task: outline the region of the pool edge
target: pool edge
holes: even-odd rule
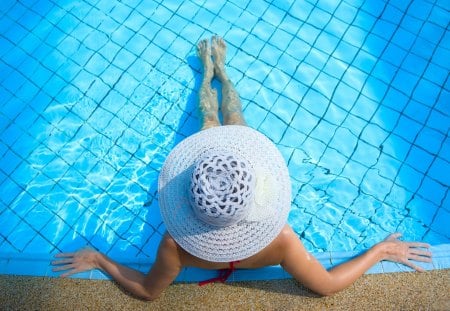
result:
[[[0,254],[0,275],[7,275],[38,276],[54,277],[58,277],[59,273],[53,272],[48,254]],[[244,269],[236,270],[230,278],[230,281],[252,281],[267,280],[286,279],[293,278],[280,266],[272,266],[258,269]],[[450,268],[450,243],[431,246],[431,250],[433,254],[432,262],[428,263],[419,263],[417,264],[425,270],[438,270]],[[330,268],[341,263],[349,260],[359,254],[359,252],[351,251],[349,252],[326,252],[313,254],[326,269]],[[176,282],[196,282],[217,276],[217,271],[194,268],[184,268],[176,280]],[[409,272],[413,270],[407,266],[393,262],[383,261],[370,268],[365,274],[389,273],[396,272]],[[140,260],[132,262],[127,258],[113,258],[117,261],[143,272],[147,272],[152,264],[150,260]],[[91,279],[95,280],[104,279],[110,279],[110,277],[98,270],[93,270],[86,272],[78,273],[72,278]]]

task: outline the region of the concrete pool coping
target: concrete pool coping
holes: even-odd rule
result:
[[[429,271],[422,273],[397,273],[364,275],[351,286],[343,291],[331,297],[318,297],[293,280],[234,282],[223,284],[216,284],[200,287],[195,284],[176,284],[169,287],[160,298],[152,302],[147,302],[134,298],[126,293],[113,282],[105,280],[67,279],[44,277],[30,277],[7,275],[0,276],[0,304],[4,310],[136,310],[331,310],[450,310],[450,269]]]

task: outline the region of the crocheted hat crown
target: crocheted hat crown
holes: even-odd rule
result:
[[[253,198],[255,183],[254,172],[249,162],[243,158],[228,152],[214,152],[203,156],[196,164],[191,177],[190,191],[192,208],[199,219],[211,225],[219,227],[226,227],[234,224],[247,217]]]

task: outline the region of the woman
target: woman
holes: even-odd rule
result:
[[[214,36],[210,47],[209,40],[202,40],[198,45],[198,54],[203,64],[204,75],[199,94],[199,104],[202,117],[202,131],[187,138],[175,147],[165,162],[159,178],[159,199],[162,216],[168,232],[164,236],[160,244],[156,260],[147,275],[113,261],[105,255],[91,249],[83,249],[74,253],[60,253],[52,264],[57,266],[53,271],[65,271],[61,276],[65,277],[76,273],[93,269],[100,269],[109,275],[131,293],[148,300],[156,299],[173,281],[184,267],[197,267],[207,269],[222,269],[221,276],[209,281],[225,281],[234,269],[250,269],[273,265],[280,265],[297,280],[320,295],[330,295],[349,286],[377,262],[387,260],[401,263],[419,271],[423,270],[409,260],[431,262],[431,254],[428,250],[429,245],[424,243],[408,243],[397,240],[400,234],[393,234],[361,255],[328,271],[306,250],[296,234],[286,222],[291,202],[290,183],[286,165],[279,151],[265,136],[246,126],[238,94],[228,77],[224,68],[226,47],[222,38]],[[215,75],[222,84],[222,110],[224,127],[219,124],[217,93],[211,87],[211,81]]]

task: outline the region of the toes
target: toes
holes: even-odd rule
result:
[[[202,39],[197,45],[197,53],[200,55],[202,55],[206,53],[208,49],[208,40],[206,39]]]

